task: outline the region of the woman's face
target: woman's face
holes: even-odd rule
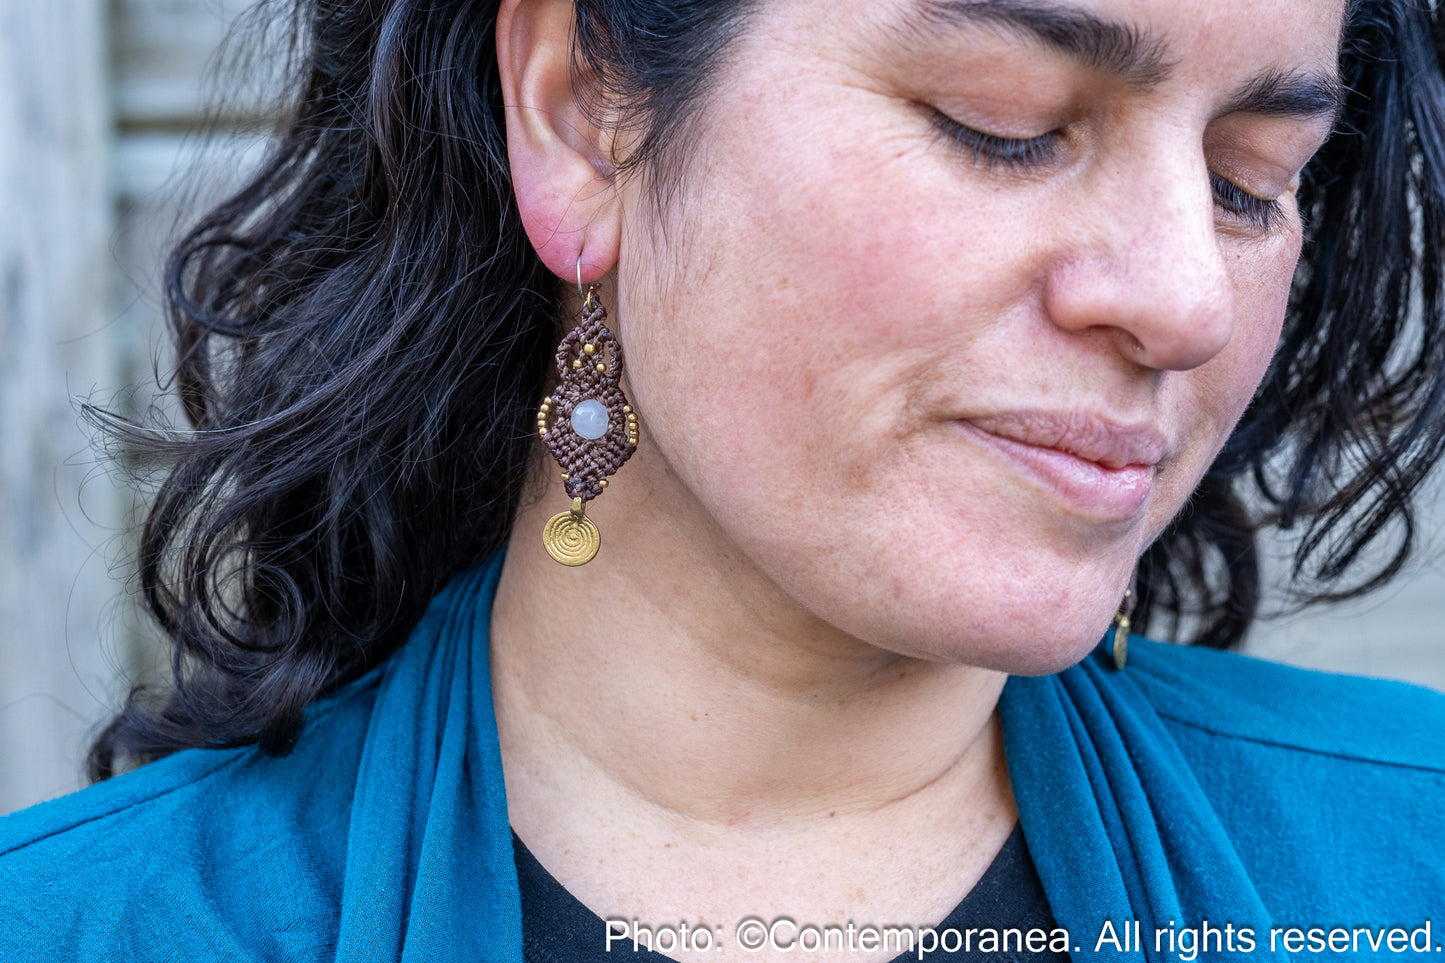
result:
[[[750,569],[812,616],[888,650],[1021,672],[1051,671],[1076,660],[1107,628],[1139,555],[1181,509],[1253,394],[1276,343],[1300,246],[1296,177],[1331,128],[1342,3],[1321,0],[767,0],[729,51],[694,136],[677,152],[682,175],[662,217],[638,180],[625,184],[616,321],[628,353],[629,392],[644,421],[643,444],[617,480],[671,513],[690,512],[712,543],[689,547]],[[654,517],[616,525],[677,524]]]

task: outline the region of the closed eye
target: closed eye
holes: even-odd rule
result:
[[[1217,204],[1227,212],[1244,220],[1263,231],[1268,231],[1276,225],[1283,214],[1283,208],[1278,200],[1267,200],[1251,194],[1220,175],[1210,172],[1211,188]]]
[[[987,167],[1001,166],[1009,168],[1026,169],[1046,166],[1056,159],[1060,151],[1061,139],[1059,132],[1053,131],[1031,138],[1009,138],[980,131],[962,124],[940,112],[935,112],[933,123],[936,130],[959,151],[967,154],[976,162],[983,162]]]
[[[1025,170],[1047,166],[1057,160],[1062,146],[1062,135],[1055,130],[1032,138],[1010,138],[984,132],[967,126],[940,112],[935,112],[933,123],[935,128],[955,149],[986,166]],[[1220,175],[1210,171],[1209,180],[1215,202],[1227,213],[1262,231],[1268,231],[1275,227],[1283,215],[1283,207],[1279,201],[1257,197]]]

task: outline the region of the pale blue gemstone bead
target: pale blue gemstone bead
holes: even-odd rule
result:
[[[609,422],[609,412],[603,404],[595,400],[585,400],[576,405],[571,415],[571,425],[575,433],[581,437],[590,440],[598,440],[606,434]]]

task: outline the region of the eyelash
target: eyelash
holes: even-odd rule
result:
[[[1283,208],[1278,200],[1267,200],[1254,196],[1221,176],[1212,172],[1209,176],[1212,190],[1220,205],[1232,213],[1242,217],[1262,230],[1267,231],[1274,227],[1283,213]]]
[[[1002,166],[1012,170],[1045,166],[1057,157],[1060,136],[1054,131],[1028,139],[1005,138],[968,127],[941,113],[935,113],[934,127],[959,150],[968,152],[975,162],[983,162],[987,167]]]
[[[955,148],[970,155],[973,160],[991,168],[999,166],[1009,169],[1027,169],[1045,166],[1056,159],[1060,144],[1060,134],[1052,131],[1037,137],[1022,139],[1007,138],[983,132],[966,126],[941,113],[936,113],[933,125]],[[1268,231],[1275,226],[1284,210],[1278,200],[1267,200],[1254,196],[1220,175],[1210,171],[1209,180],[1216,202],[1226,211],[1245,220],[1262,231]]]

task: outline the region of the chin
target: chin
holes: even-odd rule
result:
[[[1081,633],[1076,623],[1071,628],[1072,634],[1066,634],[1069,630],[1061,629],[1046,642],[1041,642],[1039,635],[1017,640],[1017,645],[1009,650],[991,654],[990,663],[987,667],[1013,675],[1028,676],[1050,675],[1064,670],[1084,659],[1096,648],[1112,624],[1112,616],[1100,622],[1097,631],[1091,629]]]
[[[922,569],[904,564],[895,556],[880,551],[876,569],[892,571],[892,576],[876,579],[882,590],[851,605],[835,596],[831,601],[861,620],[856,635],[888,649],[930,661],[974,666],[1015,675],[1037,676],[1059,672],[1079,662],[1095,648],[1110,629],[1137,561],[1138,535],[1074,551],[1022,539],[1006,546],[1002,534],[991,552],[975,539],[972,551],[958,553],[959,562]],[[982,557],[990,560],[985,567],[972,562]]]
[[[957,653],[954,660],[1013,675],[1038,676],[1060,672],[1081,661],[1099,644],[1112,623],[1112,615],[1102,620],[1092,620],[1083,630],[1077,621],[1067,626],[1040,626],[1036,632],[1003,631],[992,637],[1010,642],[1007,648],[992,648],[984,652]]]
[[[1045,606],[1018,603],[990,610],[949,611],[947,606],[912,611],[931,611],[935,617],[922,621],[899,614],[892,625],[867,627],[860,637],[870,638],[877,647],[924,661],[980,668],[1012,675],[1037,676],[1058,673],[1084,659],[1111,629],[1115,612],[1093,600],[1087,606],[1065,606],[1060,600]]]

